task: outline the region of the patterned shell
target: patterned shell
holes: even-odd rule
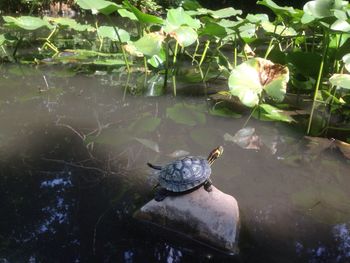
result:
[[[186,156],[186,157],[174,161],[170,163],[163,167],[159,174],[159,178],[158,178],[160,186],[170,191],[175,192],[181,192],[189,190],[198,186],[205,182],[209,177],[211,173],[211,168],[207,160],[201,157]]]

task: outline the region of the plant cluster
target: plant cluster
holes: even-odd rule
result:
[[[14,61],[18,59],[18,50],[25,41],[30,42],[32,46],[39,42],[40,46],[30,62],[43,63],[67,62],[101,66],[124,67],[128,73],[141,67],[146,77],[151,73],[161,77],[164,89],[171,78],[173,85],[173,91],[176,96],[176,79],[181,61],[189,61],[204,83],[211,78],[220,76],[228,79],[229,91],[220,92],[223,97],[236,96],[244,106],[252,108],[252,115],[261,119],[292,122],[290,104],[282,103],[285,99],[287,91],[299,95],[313,95],[311,110],[305,126],[308,134],[327,134],[329,130],[349,130],[348,126],[350,111],[350,75],[346,73],[350,68],[350,7],[347,1],[331,0],[316,0],[307,2],[302,10],[287,6],[283,7],[278,5],[271,0],[261,0],[256,3],[268,7],[275,14],[273,21],[265,14],[248,14],[243,16],[241,11],[231,7],[218,10],[205,9],[195,1],[183,1],[181,7],[168,9],[164,17],[145,13],[126,0],[121,4],[103,0],[76,0],[76,4],[83,10],[90,11],[94,16],[94,23],[80,23],[70,18],[63,18],[23,16],[18,17],[4,16],[4,33],[0,34],[0,48],[3,58]],[[336,115],[340,121],[333,126],[331,118]]]

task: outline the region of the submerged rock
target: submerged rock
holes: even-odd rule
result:
[[[157,225],[183,234],[190,238],[214,247],[230,252],[237,253],[238,230],[239,216],[238,204],[235,198],[222,192],[216,188],[212,186],[212,191],[208,192],[202,187],[190,193],[181,195],[166,197],[163,201],[159,202],[152,200],[146,204],[133,215],[136,219],[149,222]]]

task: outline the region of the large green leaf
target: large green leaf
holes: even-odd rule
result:
[[[183,8],[180,7],[176,9],[169,9],[167,14],[167,18],[165,21],[165,25],[163,29],[166,33],[170,33],[182,26],[188,26],[194,29],[196,29],[200,28],[200,21],[197,19],[192,18]]]
[[[198,36],[195,30],[192,28],[188,26],[182,26],[178,28],[177,28],[172,32],[172,36],[176,39],[181,46],[186,47],[192,45],[198,38]]]
[[[134,13],[131,12],[125,9],[119,9],[118,12],[119,13],[121,17],[126,17],[132,20],[136,21],[138,20]]]
[[[310,16],[317,19],[334,16],[334,10],[341,9],[346,6],[347,2],[348,1],[334,0],[316,0],[314,1],[310,1],[305,4],[303,8],[304,11],[306,15]]]
[[[110,1],[102,0],[75,0],[76,4],[77,4],[83,9],[87,10],[91,10],[93,14],[101,13],[105,15],[109,15],[114,12],[121,8],[122,8],[122,6],[117,4]]]
[[[289,79],[289,71],[287,67],[277,64],[275,64],[268,60],[260,58],[253,58],[241,64],[232,70],[228,82],[231,94],[237,96],[243,104],[249,107],[252,107],[258,104],[263,91],[264,89],[268,96],[278,101],[283,100],[286,90],[286,86]]]
[[[133,45],[136,49],[136,50],[140,52],[144,55],[151,57],[155,55],[157,55],[161,57],[163,57],[163,51],[162,53],[163,48],[162,45],[164,38],[164,36],[154,33],[150,33],[145,35],[141,38],[135,42],[129,44],[129,45]]]
[[[191,14],[196,15],[209,15],[214,18],[217,19],[222,18],[226,18],[234,16],[241,15],[242,14],[242,10],[237,10],[232,7],[227,7],[229,8],[225,8],[217,10],[212,10],[204,8],[198,8],[196,11],[192,12],[191,13]]]
[[[143,23],[158,24],[163,24],[163,19],[154,15],[146,14],[142,12],[131,4],[130,3],[130,2],[126,0],[122,2],[130,11],[134,13],[135,17],[137,18],[139,22]]]
[[[97,29],[97,32],[100,38],[108,38],[114,41],[119,41],[115,29],[111,26],[102,26]],[[122,29],[116,28],[121,39],[121,42],[127,42],[130,40],[130,36],[128,32]]]
[[[293,7],[289,7],[285,6],[286,7],[281,7],[271,0],[264,0],[260,1],[257,1],[257,4],[263,5],[269,8],[277,15],[284,16],[288,16],[292,17],[297,15],[299,12],[300,14],[299,10],[295,10]]]
[[[329,80],[332,85],[341,87],[346,89],[350,89],[350,74],[334,74]]]
[[[27,16],[16,17],[8,16],[3,16],[4,21],[6,22],[6,26],[15,28],[19,28],[32,31],[43,27],[52,28],[52,26],[46,21],[42,19],[37,17]]]

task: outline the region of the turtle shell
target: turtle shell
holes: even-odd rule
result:
[[[159,178],[158,178],[160,186],[164,188],[169,191],[176,192],[183,192],[194,188],[204,183],[209,177],[211,173],[211,168],[206,158],[200,157],[187,156],[181,159],[178,159],[164,166],[159,173]]]

